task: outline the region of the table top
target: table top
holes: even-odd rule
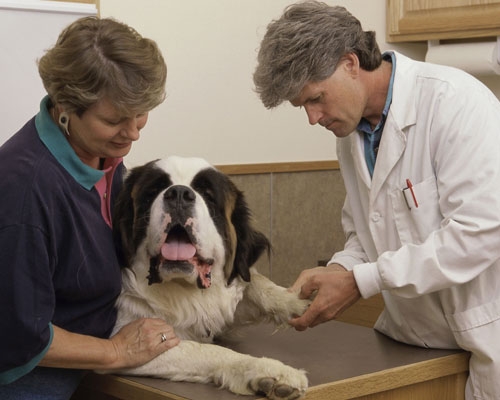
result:
[[[428,349],[407,345],[393,340],[370,328],[334,321],[332,321],[300,333],[290,328],[273,333],[275,328],[270,325],[261,325],[244,328],[241,338],[234,342],[225,342],[224,345],[236,351],[259,357],[265,356],[278,359],[287,364],[307,371],[310,387],[348,379],[378,372],[462,354],[462,350],[448,350]],[[157,395],[165,392],[170,395],[165,398],[201,400],[211,399],[226,400],[243,399],[225,390],[220,390],[215,385],[181,382],[173,382],[161,379],[137,377],[125,377],[128,383],[135,386],[142,386],[156,395],[150,398],[161,398]],[[247,400],[260,398],[253,396],[244,396]],[[447,364],[458,362],[453,359]]]

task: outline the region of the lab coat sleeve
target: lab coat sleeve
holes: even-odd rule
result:
[[[424,133],[429,143],[428,148],[433,163],[441,220],[437,222],[437,227],[420,243],[405,243],[397,251],[387,251],[381,254],[376,263],[361,264],[354,268],[355,277],[363,297],[368,297],[386,288],[398,296],[410,298],[469,282],[500,260],[500,107],[497,99],[479,84],[462,91],[456,91],[450,86],[438,96],[430,99],[421,98],[419,102],[432,101],[429,114],[425,119],[416,123],[427,124],[416,133]],[[414,208],[412,218],[408,223],[409,229],[418,229],[415,225],[429,217],[418,208]]]

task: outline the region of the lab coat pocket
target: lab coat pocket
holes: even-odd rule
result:
[[[412,243],[417,244],[421,243],[426,240],[430,233],[440,228],[442,217],[439,207],[439,199],[436,182],[434,176],[431,176],[418,183],[414,183],[411,189],[405,187],[400,189],[394,190],[391,194],[391,199],[393,208],[395,224],[402,244]]]
[[[466,331],[483,326],[495,321],[500,320],[500,299],[484,304],[459,312],[452,314],[447,314],[446,318],[450,327],[453,332],[461,332]]]
[[[500,382],[498,378],[500,371],[500,343],[498,339],[498,333],[500,330],[500,299],[489,303],[480,305],[464,311],[446,315],[448,323],[454,334],[457,344],[463,349],[471,352],[472,354],[470,361],[470,374],[473,392],[476,399],[497,399],[500,392]]]

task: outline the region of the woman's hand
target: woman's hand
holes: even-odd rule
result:
[[[160,319],[142,318],[126,325],[116,334],[110,339],[113,344],[116,354],[116,363],[119,368],[127,368],[139,366],[151,360],[166,351],[179,344],[180,340],[175,334],[174,329],[164,321]]]
[[[49,349],[40,363],[41,366],[107,371],[134,367],[144,364],[178,344],[181,340],[176,336],[173,328],[160,319],[142,318],[123,326],[119,332],[109,339],[103,339],[87,335],[73,333],[53,325],[53,339]]]

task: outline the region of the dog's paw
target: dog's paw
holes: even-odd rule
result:
[[[265,395],[268,399],[277,400],[295,400],[300,398],[305,394],[308,384],[306,375],[304,371],[293,368],[273,359],[261,358],[255,366],[255,368],[249,375],[248,387],[254,394],[261,395]]]
[[[267,398],[275,400],[295,400],[301,398],[305,393],[305,388],[298,388],[288,384],[284,383],[280,383],[277,379],[268,377],[261,378],[257,378],[248,383],[251,390],[257,394],[264,394]]]
[[[293,294],[291,295],[295,296],[290,300],[289,307],[289,316],[290,318],[300,316],[305,312],[310,305],[312,300],[308,299],[301,299],[297,297],[294,297],[297,295]]]
[[[307,310],[311,303],[311,299],[299,299],[298,294],[289,291],[283,290],[281,298],[274,308],[272,313],[274,317],[274,321],[277,326],[281,328],[288,327],[288,321],[293,318],[300,316]]]

